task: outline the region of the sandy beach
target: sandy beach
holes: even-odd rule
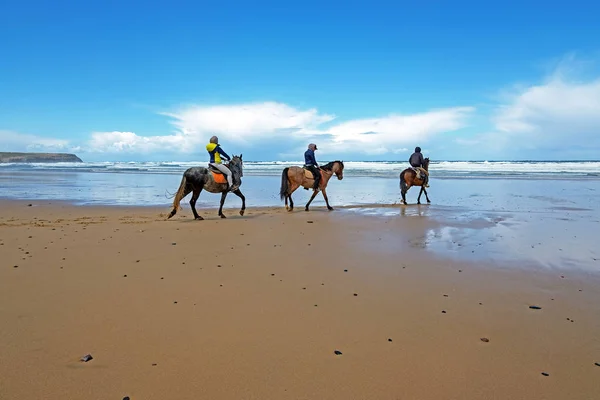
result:
[[[498,235],[485,231],[504,222],[461,221],[460,217],[440,211],[434,219],[426,207],[389,207],[377,213],[347,209],[287,213],[281,208],[250,209],[243,218],[228,208],[228,220],[216,219],[216,209],[202,210],[205,221],[195,222],[187,206],[172,220],[164,221],[169,208],[79,207],[60,202],[2,201],[0,207],[0,399],[174,399],[594,399],[600,395],[600,290],[597,258],[586,249],[587,268],[540,266],[533,257],[501,257]],[[453,242],[440,231],[454,236],[454,248],[435,251],[436,243]],[[554,235],[543,231],[533,239],[542,245]],[[565,243],[564,253],[582,253]],[[94,356],[90,362],[79,361],[86,353]]]

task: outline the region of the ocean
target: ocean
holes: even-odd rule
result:
[[[168,194],[176,191],[183,172],[191,166],[206,166],[206,161],[190,162],[167,161],[163,162],[112,162],[0,164],[0,199],[65,200],[76,204],[161,206],[170,204]],[[456,204],[465,196],[473,203],[473,199],[488,195],[501,198],[511,196],[519,196],[520,186],[528,193],[537,188],[540,192],[531,195],[552,195],[553,191],[570,187],[581,193],[589,193],[589,188],[595,190],[600,181],[600,161],[441,161],[430,163],[431,187],[429,194],[437,203]],[[328,194],[333,205],[392,204],[399,200],[399,173],[408,166],[406,162],[345,162],[344,181],[331,180],[328,189]],[[277,161],[251,162],[245,161],[242,190],[248,199],[249,206],[277,206],[282,204],[278,194],[282,169],[293,165],[301,165],[301,161]],[[202,193],[198,207],[213,207],[218,201],[218,195]],[[298,190],[294,196],[298,205],[308,198],[309,191]],[[409,202],[415,202],[419,190],[413,187],[408,195]],[[240,200],[232,196],[233,200],[228,200],[227,205],[233,207]],[[314,206],[322,206],[321,196],[317,196]]]

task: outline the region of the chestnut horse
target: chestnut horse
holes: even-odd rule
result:
[[[314,188],[314,178],[311,172],[301,167],[294,166],[285,168],[282,173],[282,180],[280,192],[280,196],[281,200],[285,200],[286,209],[291,212],[293,210],[294,204],[291,196],[293,192],[301,186],[307,190]],[[329,204],[326,189],[329,180],[335,174],[339,180],[343,180],[343,173],[344,165],[342,161],[334,161],[320,167],[321,178],[318,189],[313,189],[313,194],[305,207],[305,211],[309,211],[309,206],[320,190],[325,200],[328,210],[334,210]],[[289,207],[288,205],[289,198]]]
[[[401,200],[403,204],[407,204],[406,199],[406,194],[410,187],[415,186],[420,186],[421,188],[417,200],[417,204],[421,204],[419,199],[424,192],[428,203],[430,203],[427,192],[423,184],[424,182],[420,179],[418,179],[415,171],[411,168],[407,168],[400,173],[400,185],[402,200]],[[428,170],[429,162],[430,162],[429,158],[425,158],[423,164],[423,169]]]

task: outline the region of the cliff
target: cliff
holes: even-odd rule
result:
[[[0,163],[44,163],[67,162],[83,162],[80,158],[73,154],[61,153],[27,153],[5,152],[0,152]]]

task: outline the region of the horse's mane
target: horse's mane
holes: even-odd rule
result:
[[[343,170],[344,166],[344,165],[342,161],[337,160],[328,163],[320,167],[320,168],[324,170],[331,171],[335,163],[340,163]]]

